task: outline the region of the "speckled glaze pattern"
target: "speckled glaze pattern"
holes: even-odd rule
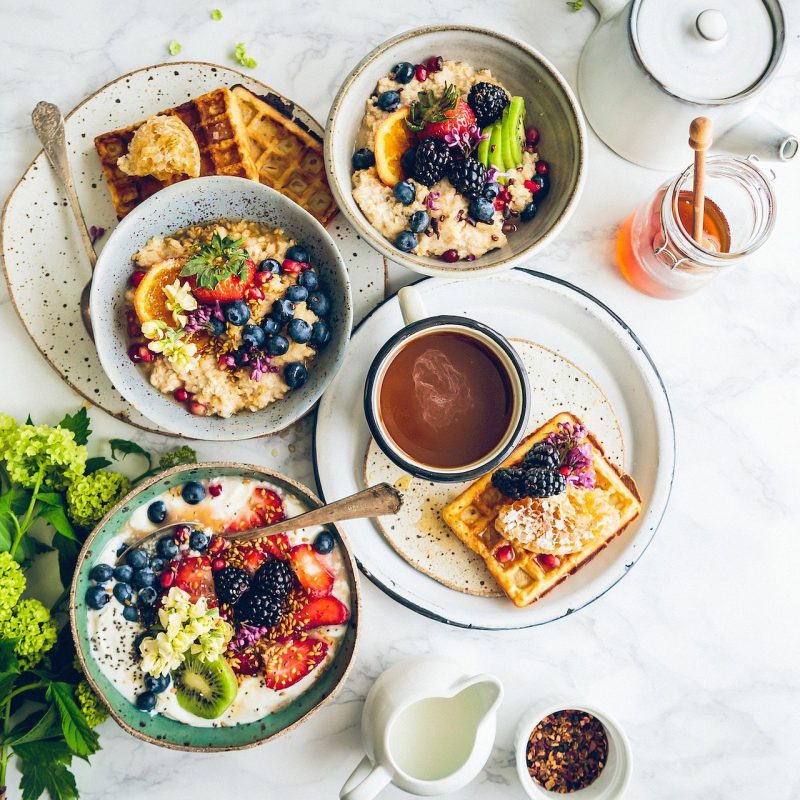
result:
[[[272,739],[292,729],[332,699],[344,683],[354,659],[357,643],[360,606],[358,574],[347,544],[337,526],[328,526],[338,536],[351,592],[351,621],[332,662],[310,689],[284,708],[256,722],[224,727],[195,727],[161,716],[142,713],[115,688],[96,663],[91,653],[88,632],[88,609],[83,598],[90,584],[89,574],[94,559],[125,524],[131,513],[167,490],[189,481],[234,476],[270,482],[292,494],[311,508],[321,506],[321,501],[305,486],[282,475],[259,466],[224,462],[209,462],[204,464],[179,466],[143,482],[111,509],[87,539],[79,555],[70,592],[70,622],[78,656],[87,678],[114,718],[127,732],[152,744],[179,750],[212,752],[243,749]]]
[[[5,202],[0,233],[0,255],[15,310],[38,349],[60,376],[87,400],[120,419],[150,431],[171,434],[131,406],[102,371],[94,346],[83,327],[79,311],[79,296],[91,274],[66,197],[43,153],[39,153]],[[302,126],[321,139],[323,129],[308,112],[259,81],[236,70],[200,62],[176,62],[144,68],[118,78],[88,97],[66,117],[67,144],[77,191],[87,224],[104,228],[107,234],[94,244],[100,254],[118,223],[93,144],[93,136],[138,120],[220,86],[241,84],[255,93],[267,96]],[[374,251],[339,213],[329,225],[329,231],[347,261],[358,266],[352,272],[354,307],[358,319],[384,297],[385,260]]]
[[[313,407],[341,364],[352,325],[352,305],[347,271],[334,243],[323,227],[310,214],[275,190],[243,178],[215,176],[181,181],[160,191],[138,206],[121,221],[111,236],[98,260],[93,281],[90,308],[97,350],[102,366],[112,383],[134,408],[161,427],[184,437],[217,441],[248,439],[280,431],[301,417]],[[320,276],[320,286],[332,300],[328,320],[332,335],[330,343],[310,362],[308,380],[304,385],[257,412],[242,411],[228,418],[192,415],[186,407],[151,386],[144,371],[127,357],[126,308],[125,294],[131,270],[131,256],[138,251],[154,236],[164,236],[193,224],[213,221],[220,219],[246,219],[282,228],[287,236],[305,245]]]
[[[571,216],[582,192],[586,173],[586,129],[582,114],[572,90],[556,68],[538,51],[517,40],[489,30],[461,25],[425,27],[405,32],[384,42],[365,56],[346,78],[333,102],[326,126],[324,151],[330,186],[341,210],[369,243],[390,259],[420,273],[435,276],[477,277],[509,269],[529,259],[552,241]],[[433,53],[448,60],[465,61],[477,68],[487,68],[512,94],[524,96],[527,113],[526,124],[538,127],[541,133],[540,156],[551,164],[551,187],[535,218],[528,223],[520,223],[504,247],[491,251],[471,262],[460,261],[450,265],[438,259],[401,252],[371,225],[352,196],[352,156],[355,140],[364,112],[364,105],[378,82],[399,61],[424,62]]]

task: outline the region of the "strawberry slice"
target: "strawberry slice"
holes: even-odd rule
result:
[[[176,569],[174,584],[189,594],[192,602],[196,602],[201,597],[207,598],[212,604],[216,604],[216,598],[210,558],[206,556],[191,556],[182,559]]]
[[[249,498],[248,505],[233,518],[225,528],[225,532],[243,531],[271,524],[286,519],[281,498],[272,490],[262,487],[256,487]]]
[[[235,274],[230,276],[216,284],[213,289],[198,286],[196,276],[192,275],[187,278],[192,290],[193,294],[199,303],[210,304],[217,302],[224,303],[243,299],[246,291],[253,283],[256,272],[255,262],[248,260],[246,264],[246,273],[244,280]]]
[[[308,630],[324,626],[343,624],[349,619],[349,610],[341,601],[332,596],[327,596],[309,600],[307,604],[297,611],[295,615],[297,626],[296,630]]]
[[[263,656],[264,661],[266,686],[274,690],[282,690],[295,684],[307,675],[322,662],[328,651],[328,643],[310,636],[303,635],[291,638],[270,648]]]
[[[312,598],[323,597],[331,594],[334,583],[334,576],[317,556],[317,554],[309,544],[301,544],[290,549],[289,558],[291,565],[300,583]]]
[[[250,545],[239,545],[239,552],[243,554],[243,562],[242,567],[252,577],[255,573],[267,560],[263,552],[254,544]]]
[[[476,119],[474,113],[467,103],[459,99],[453,108],[442,112],[443,120],[438,122],[428,122],[418,135],[418,139],[435,138],[443,139],[448,133],[458,133],[468,130],[471,126],[476,124]]]
[[[226,657],[234,672],[238,675],[245,675],[250,676],[257,675],[263,667],[263,663],[258,653],[251,649],[241,651],[227,652]]]
[[[287,559],[291,546],[288,537],[285,533],[277,533],[255,541],[261,551],[275,558],[283,560]]]

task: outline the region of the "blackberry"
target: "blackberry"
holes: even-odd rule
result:
[[[452,162],[452,157],[450,149],[444,141],[437,139],[431,138],[425,140],[417,147],[415,155],[413,176],[416,181],[430,188],[445,175]]]
[[[522,468],[532,468],[536,467],[540,468],[557,469],[560,465],[560,455],[558,449],[551,443],[545,441],[536,443],[526,454],[522,463]]]
[[[273,627],[280,619],[283,608],[283,598],[279,598],[271,592],[265,593],[252,589],[246,592],[235,607],[235,614],[237,621],[242,622],[258,627]]]
[[[477,125],[481,128],[488,126],[500,118],[504,109],[509,104],[509,98],[506,92],[497,85],[484,82],[476,83],[471,89],[468,96],[467,103],[475,114]]]
[[[214,580],[216,591],[218,598],[222,603],[230,605],[235,605],[250,587],[250,580],[247,573],[243,570],[232,566],[227,566],[214,574]]]
[[[467,197],[473,197],[481,194],[485,186],[487,177],[487,168],[476,159],[468,157],[454,163],[449,171],[448,177],[456,190]]]
[[[294,573],[288,562],[278,559],[274,559],[263,564],[256,573],[253,580],[253,589],[258,592],[271,593],[282,600],[287,596],[294,583]]]
[[[503,468],[495,471],[492,475],[491,480],[493,485],[504,495],[514,500],[524,497],[525,474],[524,470],[517,468]]]
[[[566,488],[566,478],[556,470],[536,467],[532,468],[509,468],[497,470],[492,476],[492,482],[497,489],[514,501],[524,497],[543,498],[562,493]]]

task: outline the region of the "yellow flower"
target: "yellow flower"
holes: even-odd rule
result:
[[[166,323],[161,320],[147,320],[141,327],[143,335],[147,338],[153,340],[160,340],[164,338],[166,331],[168,327]]]
[[[173,284],[165,286],[163,290],[167,298],[166,303],[167,308],[172,312],[173,318],[177,325],[182,327],[186,325],[187,321],[187,316],[182,312],[192,311],[197,309],[197,301],[191,292],[191,288],[188,282],[181,284],[179,279],[176,279]]]
[[[184,341],[185,330],[181,329],[166,328],[163,332],[163,337],[149,343],[148,347],[151,351],[163,354],[179,372],[188,372],[195,369],[198,365],[197,348],[194,343]]]

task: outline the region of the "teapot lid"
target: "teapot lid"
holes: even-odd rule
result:
[[[784,19],[778,0],[726,0],[715,9],[711,0],[633,0],[630,19],[630,33],[635,50],[643,67],[665,90],[678,97],[695,103],[716,105],[735,100],[755,89],[771,74],[781,57],[784,44]]]

